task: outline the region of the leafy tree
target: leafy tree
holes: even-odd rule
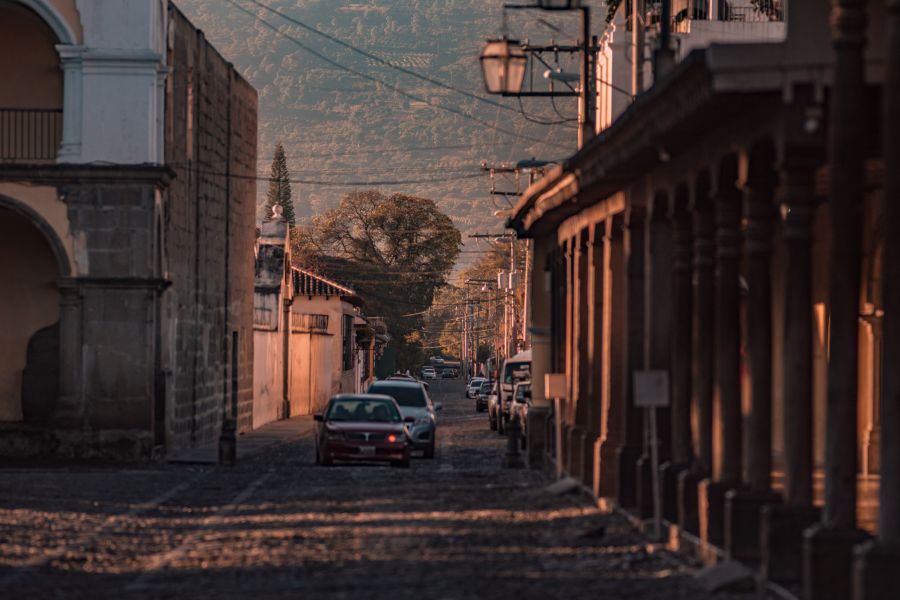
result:
[[[301,259],[318,267],[328,275],[354,288],[366,303],[366,312],[370,315],[384,317],[398,347],[397,364],[400,369],[416,369],[422,362],[423,322],[422,313],[432,304],[437,290],[445,286],[460,251],[461,235],[449,217],[440,211],[432,200],[396,193],[388,196],[376,190],[350,192],[342,200],[339,206],[314,219],[313,226],[301,232],[295,246],[300,252]]]
[[[289,173],[283,145],[279,142],[276,146],[271,168],[265,209],[266,211],[265,220],[271,220],[273,206],[277,204],[281,205],[283,209],[283,216],[292,229],[295,225],[295,215]]]

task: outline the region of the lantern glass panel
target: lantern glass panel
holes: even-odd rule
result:
[[[521,89],[527,63],[527,58],[518,41],[502,39],[489,41],[482,52],[481,59],[482,71],[486,90],[490,93],[496,94],[509,93],[518,93]]]

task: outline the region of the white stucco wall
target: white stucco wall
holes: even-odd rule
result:
[[[283,395],[283,348],[282,331],[269,331],[256,329],[254,333],[254,379],[253,414],[252,426],[254,429],[279,418]]]
[[[311,414],[321,410],[332,396],[338,393],[351,393],[359,390],[357,370],[342,371],[342,316],[356,314],[352,306],[336,297],[313,297],[295,296],[290,312],[298,314],[319,314],[328,316],[328,333],[291,332],[289,377],[290,381],[289,395],[292,415]]]

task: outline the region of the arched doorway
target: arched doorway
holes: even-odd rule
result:
[[[0,346],[0,421],[40,420],[47,415],[56,401],[55,392],[59,376],[54,380],[53,373],[58,373],[58,325],[60,313],[60,300],[57,282],[61,275],[57,254],[45,235],[27,215],[0,204],[0,310],[0,326],[3,342]]]

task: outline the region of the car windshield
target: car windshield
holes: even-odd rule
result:
[[[399,405],[403,407],[424,407],[427,405],[425,393],[421,386],[401,385],[392,385],[389,383],[376,383],[369,387],[369,393],[374,393],[388,395],[394,398]]]
[[[492,382],[488,382],[486,381],[481,384],[481,387],[480,392],[483,393],[490,393],[492,386]]]
[[[506,363],[504,371],[504,383],[510,384],[519,381],[526,379],[530,379],[531,371],[531,366],[530,362],[518,362],[516,363]]]
[[[399,422],[401,418],[396,406],[388,400],[376,399],[344,399],[333,401],[326,416],[327,421],[364,421],[387,422]]]

